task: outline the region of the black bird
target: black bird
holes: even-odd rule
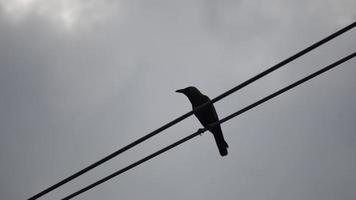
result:
[[[219,120],[217,113],[212,103],[209,103],[209,104],[202,108],[197,110],[194,114],[196,116],[203,126],[207,128],[209,125]],[[187,96],[190,101],[192,105],[193,110],[194,109],[203,104],[207,102],[211,102],[208,96],[202,94],[197,88],[191,86],[186,88],[178,90],[175,92],[182,93]],[[229,153],[227,151],[228,145],[224,139],[220,124],[208,130],[213,134],[218,148],[221,156],[225,156]]]

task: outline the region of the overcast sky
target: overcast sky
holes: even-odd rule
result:
[[[183,114],[192,109],[189,101],[174,90],[193,85],[212,98],[231,88],[315,42],[356,20],[356,0],[251,1],[247,0],[38,0],[0,0],[0,195],[3,200],[25,199]],[[302,199],[325,200],[356,200],[356,60],[354,59],[222,125],[225,138],[230,147],[228,157],[220,157],[211,133],[206,133],[75,198],[84,200],[107,199],[183,199],[298,200]],[[356,30],[352,30],[263,79],[215,104],[219,116],[223,117],[296,80],[323,67],[356,50]],[[181,123],[72,182],[45,196],[41,199],[59,199],[197,130],[201,125],[193,116]]]

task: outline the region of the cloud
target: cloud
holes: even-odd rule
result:
[[[107,17],[114,11],[113,8],[117,8],[118,1],[114,2],[109,1],[105,0],[104,1],[88,0],[0,0],[0,6],[3,10],[6,16],[10,18],[13,23],[18,23],[24,21],[29,16],[33,15],[42,18],[51,22],[54,26],[58,26],[65,29],[70,30],[76,27],[84,26],[88,26],[92,24],[97,22],[102,21]],[[111,5],[116,3],[116,6]]]
[[[285,1],[211,0],[182,0],[178,1],[156,0],[56,0],[0,0],[0,164],[0,192],[4,199],[24,199],[96,160],[140,137],[189,110],[190,106],[186,98],[176,94],[173,90],[194,84],[205,94],[214,97],[342,27],[349,24],[341,19],[353,20],[355,3],[348,0],[332,1]],[[325,199],[337,199],[340,194],[355,200],[355,122],[355,61],[350,61],[339,68],[321,76],[223,125],[223,130],[230,147],[227,159],[219,158],[212,136],[208,134],[197,138],[85,194],[84,199],[159,199],[163,198],[176,199]],[[222,117],[353,51],[356,44],[354,31],[350,32],[216,104],[218,114]],[[154,151],[197,129],[201,125],[193,116],[83,177],[44,198],[57,199]]]

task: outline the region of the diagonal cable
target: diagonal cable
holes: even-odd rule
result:
[[[64,179],[42,191],[31,197],[27,200],[34,200],[48,193],[72,180],[76,178],[98,166],[122,153],[126,151],[159,133],[181,121],[190,116],[197,110],[207,105],[207,103],[205,103],[193,110],[169,122],[157,129],[146,135],[123,147],[101,159],[93,163],[79,171]],[[223,93],[210,101],[214,103],[239,90],[248,85],[272,72],[278,69],[292,61],[302,56],[307,53],[331,40],[348,31],[356,26],[356,21],[349,25],[337,31],[323,39],[315,43],[301,51],[266,70],[262,72],[231,89]]]
[[[158,151],[145,157],[140,160],[135,162],[130,165],[115,172],[110,175],[103,178],[98,181],[91,184],[73,193],[62,199],[63,200],[68,200],[105,182],[143,163],[171,149],[199,135],[203,133],[209,129],[219,124],[221,124],[237,116],[242,114],[247,111],[289,90],[317,76],[345,62],[351,59],[356,56],[356,52],[351,54],[323,68],[281,89],[261,99],[226,117],[220,120],[209,125],[209,127],[200,129],[196,132]]]

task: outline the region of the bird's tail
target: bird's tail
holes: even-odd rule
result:
[[[221,129],[217,132],[221,132],[217,134],[216,135],[216,131],[215,134],[213,134],[218,148],[219,150],[220,155],[222,156],[226,156],[228,154],[227,147],[228,149],[228,145],[224,139]]]

